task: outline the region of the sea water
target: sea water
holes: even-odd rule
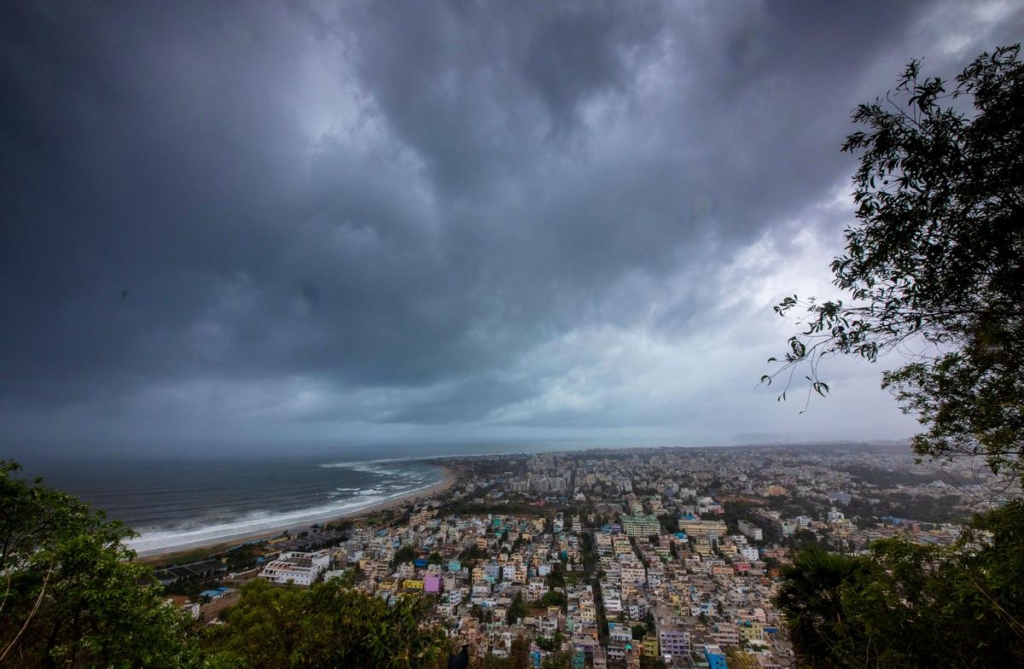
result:
[[[142,556],[188,549],[276,531],[304,528],[431,488],[443,480],[444,471],[432,462],[440,457],[556,450],[579,447],[572,444],[493,444],[332,446],[320,444],[239,445],[110,447],[102,444],[36,445],[4,450],[0,459],[14,457],[24,466],[25,477],[43,476],[45,484],[72,494],[132,528],[139,536],[129,543]]]
[[[72,494],[132,528],[140,536],[128,542],[141,556],[185,549],[281,530],[304,528],[430,488],[443,480],[444,471],[428,462],[402,458],[348,460],[324,454],[307,455],[267,454],[260,457],[231,456],[206,458],[119,455],[112,457],[50,457],[41,462],[25,462],[25,476],[44,475],[44,484]]]

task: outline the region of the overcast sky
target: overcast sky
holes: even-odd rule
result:
[[[0,33],[0,439],[201,440],[327,439],[387,442],[511,439],[572,439],[604,443],[714,444],[756,434],[879,438],[908,436],[916,426],[878,386],[883,367],[840,360],[822,371],[835,394],[804,409],[802,394],[782,405],[756,382],[796,327],[774,316],[771,306],[790,293],[829,295],[828,263],[842,248],[842,228],[853,221],[850,194],[855,159],[839,153],[853,107],[890,89],[908,59],[923,58],[926,73],[952,75],[979,53],[1024,35],[1024,5],[1018,2],[483,2],[76,2],[4,2]]]

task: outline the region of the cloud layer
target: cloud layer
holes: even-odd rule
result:
[[[877,388],[877,369],[839,363],[830,377],[839,396],[801,417],[750,389],[793,325],[777,322],[769,307],[785,293],[828,291],[827,262],[840,248],[852,161],[838,153],[852,106],[886,91],[907,59],[919,56],[936,73],[950,74],[978,53],[1019,35],[1024,13],[1011,2],[963,3],[689,3],[293,2],[240,7],[227,3],[11,3],[0,29],[0,310],[0,437],[194,437],[207,436],[484,438],[509,435],[720,440],[739,432],[840,430],[864,424],[867,415],[905,435],[911,426]]]

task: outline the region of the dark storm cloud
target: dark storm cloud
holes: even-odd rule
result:
[[[883,90],[920,43],[920,25],[946,5],[935,3],[555,3],[296,2],[241,9],[224,3],[10,4],[0,25],[0,260],[0,416],[104,411],[128,421],[140,415],[159,431],[163,414],[181,417],[223,411],[239,421],[254,416],[279,420],[574,425],[596,414],[619,425],[656,424],[660,396],[630,414],[630,373],[598,367],[623,345],[604,329],[643,333],[634,343],[695,336],[731,286],[713,284],[718,272],[759,239],[834,196],[851,164],[837,153],[852,105]],[[602,400],[588,396],[601,383],[620,391]]]

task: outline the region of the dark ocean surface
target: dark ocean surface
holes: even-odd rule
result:
[[[536,444],[527,446],[489,445],[427,446],[326,446],[282,445],[278,447],[263,444],[251,449],[216,445],[130,449],[91,445],[67,446],[36,445],[5,449],[0,458],[15,458],[23,465],[25,477],[43,476],[45,484],[72,494],[107,512],[108,517],[120,519],[140,534],[131,545],[141,555],[177,550],[278,530],[304,527],[426,489],[443,480],[443,471],[430,463],[430,458],[495,453],[561,450],[567,446]]]

